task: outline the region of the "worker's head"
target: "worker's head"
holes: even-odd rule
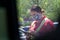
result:
[[[42,10],[39,6],[35,5],[33,7],[32,5],[32,9],[31,7],[30,14],[34,17],[32,18],[39,19],[42,17]]]

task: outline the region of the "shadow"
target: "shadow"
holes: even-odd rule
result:
[[[56,33],[54,34],[56,34],[56,38],[57,40],[60,39],[60,6],[58,9],[57,7],[57,11],[56,9],[58,16],[58,21],[59,23],[56,29]]]

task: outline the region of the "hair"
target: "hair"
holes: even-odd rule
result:
[[[31,9],[31,11],[41,12],[41,8],[39,6],[35,5],[33,5]]]

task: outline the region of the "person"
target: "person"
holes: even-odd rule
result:
[[[31,7],[33,8],[30,9],[30,13],[34,21],[32,22],[29,29],[29,33],[30,33],[34,34],[36,38],[34,40],[37,38],[42,38],[49,33],[53,33],[51,32],[55,31],[56,28],[54,26],[52,21],[44,15],[44,10],[39,7],[40,6],[35,5]]]

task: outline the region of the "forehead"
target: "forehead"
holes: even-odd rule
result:
[[[29,11],[32,12],[37,12],[35,11]]]

